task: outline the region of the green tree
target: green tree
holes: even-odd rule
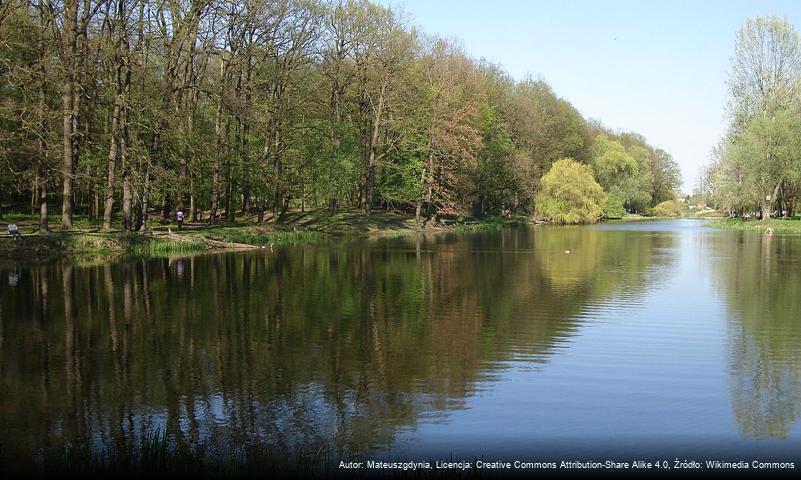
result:
[[[801,76],[801,37],[787,19],[774,16],[758,17],[747,20],[736,36],[733,58],[728,81],[731,97],[730,108],[736,130],[760,112],[778,109],[785,109],[798,104],[799,88],[799,80]]]
[[[600,134],[593,140],[592,151],[592,164],[599,183],[607,192],[614,193],[626,206],[630,206],[639,200],[637,188],[637,175],[639,170],[637,160],[627,152],[622,143],[609,137],[605,134]]]
[[[654,203],[658,203],[664,201],[672,199],[681,186],[682,181],[680,168],[678,164],[669,153],[661,149],[655,149],[652,165],[653,184],[652,197]]]
[[[739,203],[751,202],[760,206],[764,217],[770,217],[777,197],[782,193],[782,189],[797,184],[801,175],[801,117],[786,111],[778,111],[773,114],[758,114],[741,133],[732,136],[724,148],[722,157],[725,190]]]
[[[543,176],[541,181],[542,189],[536,198],[536,209],[538,213],[556,223],[567,224],[590,223],[597,221],[601,216],[605,195],[602,188],[595,180],[592,170],[589,166],[581,164],[572,159],[567,158],[555,162],[547,174]]]
[[[626,213],[623,203],[617,195],[613,193],[606,194],[606,198],[603,204],[603,213],[606,218],[614,218],[612,219],[622,218]]]

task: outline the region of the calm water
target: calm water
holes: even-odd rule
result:
[[[0,269],[0,462],[25,469],[67,446],[97,455],[138,444],[144,435],[165,430],[173,443],[188,446],[210,458],[225,458],[245,448],[299,450],[327,447],[338,455],[358,452],[392,458],[552,455],[575,459],[608,455],[673,457],[800,458],[801,445],[801,238],[714,230],[692,220],[560,228],[542,227],[495,232],[344,242],[241,253],[70,266],[64,265]]]

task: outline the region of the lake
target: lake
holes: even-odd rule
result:
[[[334,461],[353,457],[397,459],[447,458],[591,458],[800,460],[801,436],[801,237],[715,230],[691,219],[559,227],[542,226],[486,232],[339,241],[245,252],[154,259],[0,268],[0,460],[6,469],[37,469],[66,450],[95,458],[131,449],[161,431],[169,444],[218,463],[256,451],[327,452]]]

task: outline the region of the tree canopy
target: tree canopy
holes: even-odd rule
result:
[[[716,150],[712,163],[705,170],[701,186],[708,202],[720,208],[729,210],[732,215],[740,215],[747,209],[760,209],[763,218],[770,218],[776,211],[786,217],[792,216],[797,198],[801,190],[801,84],[801,35],[786,19],[771,16],[749,19],[738,32],[729,76],[730,100],[730,121],[729,130]]]
[[[540,193],[536,196],[536,209],[540,214],[554,222],[564,224],[591,223],[601,218],[605,195],[601,186],[596,182],[591,167],[579,163],[572,159],[566,158],[554,163],[548,173],[542,177]]]
[[[641,211],[671,197],[679,182],[675,161],[637,135],[616,133],[586,119],[542,79],[515,80],[499,66],[470,57],[457,41],[424,33],[393,9],[364,0],[41,0],[3,1],[0,22],[0,216],[3,202],[38,216],[40,231],[48,231],[54,206],[62,228],[71,228],[74,214],[84,216],[108,229],[145,230],[158,217],[166,219],[179,208],[187,211],[189,221],[234,222],[242,215],[259,222],[281,222],[289,209],[324,208],[335,214],[339,208],[361,209],[367,217],[377,208],[414,213],[421,223],[444,216],[491,215],[511,210],[524,215],[533,212],[542,177],[560,158],[569,157],[593,167],[602,186],[619,197],[629,211]]]

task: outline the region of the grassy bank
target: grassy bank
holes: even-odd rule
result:
[[[758,220],[725,219],[712,222],[708,225],[715,227],[735,230],[759,232],[764,233],[769,227],[776,234],[794,234],[801,235],[801,221],[797,219],[790,219],[786,220],[782,219]]]
[[[265,223],[257,223],[255,218],[242,218],[238,223],[212,226],[199,222],[187,222],[180,232],[174,224],[157,225],[142,233],[126,233],[120,230],[102,231],[98,225],[85,219],[77,219],[74,230],[66,231],[55,229],[49,234],[37,234],[35,219],[18,214],[12,221],[19,225],[23,234],[22,241],[16,241],[6,234],[0,235],[0,260],[19,261],[120,256],[157,256],[199,252],[214,249],[257,247],[316,242],[329,238],[344,237],[385,237],[450,231],[459,232],[497,229],[528,224],[528,219],[523,217],[511,219],[493,217],[480,219],[452,220],[418,226],[413,217],[389,212],[377,212],[368,220],[361,211],[348,211],[332,215],[322,211],[290,212],[282,223],[275,224],[268,217]],[[51,219],[51,224],[58,225],[58,218]]]
[[[54,232],[42,235],[38,234],[25,235],[21,241],[16,241],[6,236],[0,237],[0,260],[46,260],[67,257],[103,257],[124,255],[139,256],[156,256],[166,254],[198,252],[206,250],[207,246],[202,242],[179,242],[171,240],[166,236],[155,235],[128,234],[119,232],[105,233],[78,230],[69,232]]]

